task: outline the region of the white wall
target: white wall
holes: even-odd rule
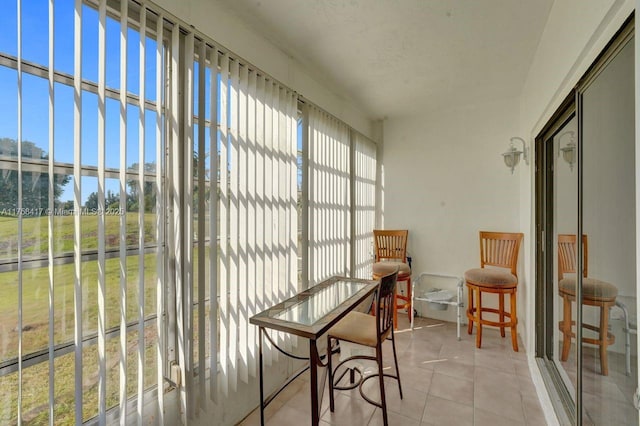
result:
[[[270,42],[231,12],[228,7],[214,0],[154,0],[155,3],[183,21],[193,26],[216,42],[296,91],[303,96],[342,120],[360,132],[376,141],[372,123],[351,101],[322,82],[322,76],[314,75],[312,71],[304,68],[294,59],[281,49]]]
[[[510,137],[517,135],[518,99],[507,99],[478,105],[468,105],[455,109],[386,120],[384,124],[384,227],[388,229],[409,229],[408,249],[413,258],[413,273],[436,272],[462,276],[465,270],[479,266],[479,249],[478,234],[479,230],[517,232],[520,228],[518,195],[520,174],[528,168],[522,161],[513,174],[504,164],[501,154],[508,148]],[[455,308],[442,315],[455,322]],[[524,306],[524,300],[519,300],[519,306]]]
[[[529,136],[534,137],[546,123],[551,115],[627,18],[634,8],[634,2],[629,0],[556,0],[553,6],[522,92],[521,101],[522,108],[521,121],[523,129],[529,132]]]

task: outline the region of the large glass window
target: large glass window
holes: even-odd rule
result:
[[[0,422],[71,423],[76,415],[76,401],[80,396],[82,419],[87,420],[157,384],[157,292],[164,268],[158,204],[163,189],[164,159],[162,106],[163,71],[163,38],[155,32],[157,17],[149,13],[142,18],[140,9],[133,4],[130,11],[137,19],[124,21],[103,2],[100,8],[64,1],[37,1],[10,2],[3,6],[2,21],[7,29],[0,43],[0,189],[0,369],[0,386],[5,396],[0,404]],[[74,55],[82,57],[81,84],[74,85]],[[74,14],[81,16],[81,29],[74,24]],[[144,98],[139,97],[142,86],[146,88]],[[77,375],[82,374],[79,389]]]

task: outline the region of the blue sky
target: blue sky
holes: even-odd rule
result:
[[[48,105],[49,99],[48,80],[24,73],[22,84],[22,139],[31,141],[48,153]],[[22,2],[22,59],[48,66],[48,0],[29,0]],[[73,87],[55,83],[55,111],[54,158],[56,162],[73,163]],[[59,0],[55,2],[54,68],[58,71],[73,75],[73,40],[74,36],[73,9],[73,0]],[[17,138],[18,127],[17,88],[17,71],[4,67],[0,67],[0,127],[0,137]],[[84,5],[83,9],[82,54],[82,79],[98,82],[98,11]],[[95,93],[82,92],[82,164],[97,166],[98,114],[98,98]],[[107,17],[106,87],[120,89],[120,23]],[[120,108],[118,99],[106,100],[106,167],[119,168],[119,132]],[[0,51],[16,57],[18,50],[17,31],[17,8],[15,0],[2,3],[3,11],[0,15]],[[127,91],[139,95],[139,34],[129,29],[127,52]],[[127,105],[127,165],[139,162],[138,131],[139,110],[136,105]],[[146,98],[155,102],[156,95],[155,78],[155,41],[147,38],[146,45]],[[155,112],[147,110],[145,116],[145,162],[155,162]],[[88,194],[97,190],[97,183],[92,185],[91,178],[83,179],[83,202]],[[72,185],[67,185],[62,200],[72,198]],[[118,190],[117,181],[108,182],[106,190]]]
[[[49,92],[47,79],[23,73],[22,88],[22,140],[33,142],[45,152],[49,152],[48,117]],[[48,0],[23,0],[21,17],[22,33],[22,59],[48,67]],[[54,161],[72,164],[74,155],[73,121],[74,95],[73,87],[55,82],[54,91]],[[54,69],[72,76],[74,71],[73,43],[74,37],[74,0],[57,0],[55,4],[54,21]],[[17,71],[0,65],[0,127],[0,138],[18,139],[18,107]],[[99,19],[97,10],[83,5],[82,50],[82,79],[98,83],[98,37]],[[82,92],[82,165],[98,166],[98,95],[88,92]],[[119,169],[120,157],[120,105],[118,99],[106,98],[106,167]],[[108,88],[120,90],[120,23],[107,16],[106,39],[106,84]],[[14,56],[18,54],[17,23],[17,1],[7,1],[2,3],[3,11],[0,15],[0,52]],[[129,28],[127,38],[127,92],[139,95],[139,33]],[[139,162],[138,126],[139,112],[137,105],[127,105],[127,166]],[[147,37],[145,59],[146,79],[145,98],[152,101],[156,101],[156,41]],[[145,162],[155,162],[156,154],[155,145],[155,111],[147,110],[145,116]],[[82,200],[83,204],[89,194],[97,191],[97,178],[83,177],[82,186]],[[207,68],[205,95],[205,116],[210,117],[210,73]],[[61,198],[62,202],[73,198],[73,185],[68,183]],[[118,181],[108,179],[105,189],[118,192]],[[195,79],[194,93],[198,93],[198,67],[196,62],[194,71]],[[298,125],[298,141],[301,141],[301,127]],[[198,112],[198,102],[196,98],[194,113]],[[210,134],[205,131],[207,146]],[[197,135],[197,125],[193,131]]]

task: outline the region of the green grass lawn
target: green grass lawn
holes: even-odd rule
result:
[[[49,344],[49,267],[22,270],[22,342],[24,355],[47,348]],[[126,257],[126,308],[128,321],[138,320],[139,298],[139,263],[144,260],[144,298],[145,316],[156,314],[157,258],[154,253]],[[74,263],[54,266],[54,344],[73,342],[75,281]],[[18,271],[0,273],[0,362],[15,358],[18,354]],[[37,424],[48,424],[48,392],[49,382],[48,361],[23,369],[23,388],[22,403],[24,423]],[[55,391],[54,424],[72,424],[74,413],[74,352],[55,358]],[[82,263],[82,322],[84,335],[97,332],[98,319],[98,260]],[[96,416],[98,409],[98,345],[83,348],[83,420]],[[105,260],[105,271],[107,328],[116,327],[120,325],[120,259],[118,257]],[[47,217],[23,218],[24,252],[36,256],[46,256],[48,228]],[[0,377],[0,388],[4,396],[0,400],[0,424],[15,424],[17,420],[18,373]],[[119,337],[106,342],[107,386],[107,406],[112,407],[118,404],[119,376]],[[144,374],[145,388],[156,384],[156,357],[155,348],[157,333],[155,321],[145,331],[144,351],[145,355]],[[17,218],[0,217],[0,259],[17,257]],[[56,254],[73,251],[73,217],[54,217],[54,241]],[[137,374],[138,330],[127,333],[127,393],[135,396],[137,389]],[[82,216],[82,249],[97,249],[97,216]],[[119,247],[119,217],[109,216],[106,220],[107,249]],[[138,213],[130,213],[126,215],[127,243],[132,245],[138,242]],[[155,242],[155,214],[145,214],[145,242]],[[197,271],[197,250],[193,269]]]
[[[23,254],[24,258],[46,256],[48,252],[48,216],[23,218]],[[53,216],[53,232],[54,256],[72,252],[74,248],[74,216]],[[14,217],[0,217],[0,259],[13,258],[17,257],[18,243],[18,219]],[[98,216],[81,216],[81,245],[83,250],[96,250],[98,246]],[[105,216],[105,241],[106,249],[118,248],[120,235],[120,216]],[[126,235],[127,247],[138,247],[138,213],[126,213]],[[145,244],[155,243],[156,215],[151,212],[144,215]]]

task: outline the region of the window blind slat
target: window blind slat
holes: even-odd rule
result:
[[[229,230],[230,256],[229,260],[230,284],[230,316],[229,328],[230,332],[229,347],[229,383],[232,391],[236,391],[237,387],[238,361],[238,339],[240,325],[238,320],[239,282],[239,180],[240,172],[239,168],[238,111],[239,107],[238,103],[239,67],[238,60],[233,60],[230,64],[230,127],[230,171]]]
[[[157,339],[156,348],[157,370],[157,414],[159,424],[164,424],[164,392],[165,338],[163,315],[165,311],[164,303],[165,285],[164,247],[165,241],[164,235],[165,219],[165,201],[162,168],[164,162],[163,129],[163,114],[161,101],[164,97],[163,72],[165,68],[163,58],[163,17],[159,15],[156,22],[156,50],[155,54],[156,76],[156,106],[155,110],[156,116],[155,130],[156,134],[155,146],[156,152],[156,177],[155,181],[156,201],[156,238],[157,242],[156,263],[156,312],[157,316],[156,325]]]
[[[138,59],[139,77],[138,129],[138,244],[140,248],[145,247],[145,175],[146,156],[145,143],[145,134],[146,112],[144,101],[146,93],[146,49],[147,9],[142,5],[140,9],[139,22],[139,55]],[[138,426],[142,425],[143,419],[144,395],[145,360],[145,281],[145,252],[141,249],[138,257],[138,314],[137,368],[137,395],[136,418]]]
[[[218,377],[218,352],[219,348],[218,341],[218,298],[220,294],[218,290],[218,252],[220,243],[217,239],[218,233],[218,193],[217,188],[220,177],[220,170],[226,171],[226,167],[222,170],[218,161],[218,111],[217,107],[218,91],[218,53],[216,48],[212,48],[210,55],[210,149],[210,195],[209,204],[210,226],[210,245],[209,256],[210,274],[209,278],[210,294],[209,316],[210,326],[210,398],[215,402],[217,401]]]
[[[279,88],[279,156],[279,174],[278,178],[279,186],[279,273],[280,280],[284,283],[284,290],[283,295],[288,295],[295,291],[294,287],[288,272],[288,261],[287,257],[290,232],[288,228],[288,218],[289,206],[287,202],[289,190],[287,186],[289,184],[288,177],[288,154],[289,150],[288,143],[287,114],[288,110],[287,99],[287,90],[284,88]],[[291,350],[292,346],[292,338],[290,333],[285,335],[286,349]]]
[[[286,293],[287,283],[282,280],[281,271],[281,249],[282,245],[281,236],[281,226],[280,222],[281,216],[280,210],[281,200],[281,195],[280,190],[281,186],[280,177],[280,117],[280,89],[276,84],[272,84],[272,103],[273,107],[272,120],[272,161],[271,168],[273,191],[273,274],[274,285],[277,290],[277,301],[281,301]],[[278,343],[280,347],[289,350],[289,344],[288,334],[282,333],[278,333]]]
[[[100,213],[97,217],[98,223],[98,314],[98,356],[99,362],[98,405],[99,425],[106,425],[106,318],[105,301],[106,297],[105,244],[105,215]],[[105,209],[105,150],[106,126],[106,0],[101,0],[99,4],[99,25],[98,34],[99,38],[98,49],[98,133],[97,137],[98,145],[98,207],[103,213]]]
[[[256,72],[250,72],[248,76],[247,99],[247,133],[246,137],[247,155],[247,274],[248,297],[245,320],[248,334],[247,339],[247,350],[248,374],[252,377],[256,377],[257,344],[256,327],[247,320],[256,313],[256,306],[258,294],[258,288],[256,264],[256,236],[257,232],[256,225],[257,220],[256,213],[256,201],[257,197],[256,190],[256,131]]]
[[[338,199],[341,195],[342,188],[339,185],[339,177],[337,173],[331,173],[327,170],[328,184],[325,190],[334,189],[328,192],[328,201],[329,222],[327,230],[327,240],[329,248],[328,253],[328,262],[330,266],[329,275],[338,270],[337,262],[339,256],[338,237],[340,228],[339,217],[339,213],[337,207]],[[340,170],[342,165],[337,141],[335,135],[337,131],[337,124],[332,120],[329,121],[330,134],[329,139],[330,141],[327,166],[332,165]]]
[[[180,104],[179,95],[181,91],[179,83],[180,69],[180,28],[179,24],[174,24],[171,30],[170,61],[171,78],[171,86],[169,116],[170,150],[168,171],[170,178],[169,190],[170,216],[169,220],[168,245],[171,251],[170,280],[169,285],[173,284],[173,288],[169,292],[168,308],[170,313],[169,322],[175,321],[175,334],[170,331],[167,340],[169,346],[173,341],[177,341],[177,347],[171,345],[168,349],[172,355],[168,362],[177,362],[180,370],[181,378],[185,377],[184,364],[184,329],[182,313],[183,303],[182,289],[181,285],[183,280],[183,253],[180,249],[183,243],[182,218],[182,208],[179,189],[182,181],[178,171],[182,169],[180,146],[179,109]],[[183,385],[178,391],[179,393],[178,399],[183,421],[186,416],[186,397]],[[175,303],[176,309],[172,309]]]
[[[183,414],[183,422],[187,422],[186,418],[193,418],[195,412],[194,401],[196,397],[194,392],[193,305],[193,289],[194,285],[193,274],[193,246],[194,242],[193,215],[194,137],[193,139],[194,117],[193,105],[194,101],[194,35],[191,31],[185,36],[184,69],[184,111],[183,138],[182,145],[184,150],[182,159],[183,177],[183,185],[178,186],[183,209],[182,220],[178,222],[184,224],[183,235],[184,265],[182,271],[182,282],[179,290],[178,310],[179,314],[178,329],[182,348],[179,352],[179,357],[184,380],[184,385],[181,392],[181,403],[184,409]]]
[[[120,291],[119,299],[120,305],[120,340],[119,351],[120,361],[119,365],[120,369],[119,397],[120,425],[125,425],[127,414],[127,306],[127,282],[126,253],[127,249],[126,232],[126,217],[123,213],[119,218],[119,249]],[[122,1],[120,15],[120,105],[120,135],[119,195],[119,206],[121,212],[126,212],[126,204],[127,136],[127,100],[126,96],[127,80],[128,12],[128,1]]]
[[[288,196],[287,215],[288,219],[287,224],[288,234],[287,238],[288,244],[287,243],[288,252],[286,256],[288,263],[288,271],[290,284],[290,293],[296,293],[302,290],[301,286],[302,281],[298,271],[298,244],[302,243],[298,239],[298,167],[297,157],[298,155],[297,126],[297,116],[298,112],[297,103],[297,98],[294,92],[287,91],[287,117],[288,139],[287,159],[288,173],[287,184]],[[298,339],[294,336],[292,336],[292,344],[297,347]]]
[[[331,175],[326,167],[331,163],[331,154],[333,142],[331,136],[329,123],[323,123],[322,135],[323,143],[321,147],[322,165],[322,185],[321,190],[322,194],[321,201],[321,210],[323,221],[323,226],[321,229],[321,242],[320,247],[323,254],[322,263],[323,267],[321,279],[327,278],[326,272],[332,270],[330,251],[331,249],[331,241],[330,237],[331,227],[331,194],[327,192],[331,185]]]
[[[74,217],[74,341],[75,349],[74,354],[75,402],[75,425],[83,425],[83,403],[76,403],[83,400],[82,329],[82,263],[81,240],[81,215],[77,214]],[[75,0],[74,9],[74,174],[74,211],[79,212],[81,208],[81,161],[82,131],[81,125],[82,115],[82,12],[83,4],[82,0]]]
[[[205,244],[206,239],[205,230],[206,216],[208,212],[205,211],[207,186],[205,173],[206,153],[205,145],[206,119],[205,113],[206,101],[205,95],[206,91],[206,43],[200,42],[198,46],[198,75],[193,77],[198,77],[198,109],[197,113],[198,119],[198,133],[197,137],[198,153],[197,161],[198,195],[197,215],[193,220],[197,220],[198,251],[197,264],[198,271],[197,296],[198,316],[197,320],[198,340],[198,370],[204,373],[206,368],[205,359],[206,352],[205,347],[205,313],[206,309],[205,292],[207,284],[205,279],[206,275]],[[206,384],[202,373],[198,381],[198,406],[203,408],[206,395]],[[209,150],[209,155],[213,156],[214,151]]]
[[[228,220],[229,200],[228,187],[229,183],[228,142],[228,96],[229,62],[227,54],[221,57],[220,104],[220,204],[220,308],[220,349],[221,383],[223,394],[228,396],[229,350],[229,249]]]
[[[23,205],[23,170],[22,166],[23,124],[22,120],[23,110],[23,84],[22,61],[22,4],[21,0],[17,0],[17,21],[16,25],[17,29],[17,111],[17,155],[18,159],[17,194],[17,209],[20,213]],[[22,271],[23,253],[23,218],[21,212],[17,219],[18,233],[17,246],[18,268],[18,322],[17,326],[18,334],[18,405],[17,410],[18,424],[22,424],[23,414],[22,398],[23,396],[23,287],[23,275]]]
[[[54,312],[55,301],[54,292],[54,269],[53,265],[54,253],[54,215],[52,214],[54,207],[54,189],[55,185],[54,168],[55,150],[54,152],[55,118],[54,63],[55,57],[54,44],[55,40],[54,36],[55,32],[54,22],[55,10],[55,0],[49,0],[48,5],[48,67],[48,116],[49,120],[48,137],[48,148],[49,154],[48,161],[48,205],[49,213],[47,217],[48,236],[47,240],[48,250],[48,277],[49,281],[48,304],[48,341],[48,349],[49,353],[48,366],[48,374],[49,378],[48,395],[49,409],[48,407],[49,425],[53,426],[54,422],[54,403],[55,399],[54,386],[54,319],[55,321]]]
[[[264,125],[265,145],[264,174],[265,226],[264,232],[265,240],[265,261],[266,304],[271,307],[278,299],[278,291],[277,282],[274,278],[275,268],[274,269],[275,244],[273,236],[274,208],[273,177],[272,171],[273,167],[273,97],[273,84],[266,79],[264,89],[264,102],[265,106]],[[278,360],[279,353],[273,350],[271,342],[265,341],[266,357],[265,361],[269,366],[274,361]],[[277,340],[279,335],[275,335]]]
[[[143,5],[140,9],[140,33],[138,62],[139,78],[138,82],[140,96],[138,100],[138,205],[138,248],[142,251],[145,245],[145,214],[146,210],[145,199],[145,186],[144,177],[146,161],[145,149],[146,135],[146,112],[144,101],[146,94],[146,72],[147,22],[147,10]],[[145,314],[145,256],[141,254],[138,257],[138,346],[136,355],[138,371],[137,401],[136,408],[136,420],[139,426],[142,425],[142,411],[144,407],[145,341],[144,324]]]
[[[248,71],[246,66],[241,66],[239,70],[238,81],[238,107],[237,111],[238,119],[238,137],[237,142],[238,157],[235,166],[237,173],[237,192],[238,200],[237,205],[238,213],[238,245],[237,249],[238,261],[238,279],[236,283],[238,290],[238,319],[239,333],[238,346],[240,358],[238,372],[239,379],[246,383],[248,382],[248,321],[247,312],[248,308],[249,282],[252,277],[248,277],[248,237],[247,196],[248,186],[247,127],[248,123],[247,116],[248,101],[247,97],[248,81]]]
[[[256,232],[255,239],[256,249],[256,284],[257,288],[256,303],[256,311],[261,312],[267,307],[266,300],[267,284],[265,278],[265,253],[266,249],[265,240],[266,225],[265,218],[265,135],[265,123],[264,116],[265,112],[264,101],[264,91],[265,81],[263,76],[257,76],[256,87],[256,135],[255,139],[256,153],[256,185],[255,189],[256,193],[256,200],[255,204],[256,214]],[[262,355],[265,362],[270,362],[270,355],[268,352]]]
[[[303,131],[307,133],[307,145],[306,149],[309,156],[307,171],[308,179],[309,183],[307,188],[308,192],[308,241],[306,254],[309,259],[309,263],[307,280],[307,284],[310,286],[315,282],[316,278],[317,252],[311,244],[316,238],[316,215],[310,213],[316,210],[316,199],[315,195],[317,190],[316,173],[309,172],[316,166],[316,150],[317,144],[315,141],[316,136],[315,125],[315,116],[309,113],[310,107],[306,106],[308,126]]]

